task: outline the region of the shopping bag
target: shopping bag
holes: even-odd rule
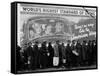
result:
[[[59,57],[53,57],[53,66],[58,66],[59,64]]]
[[[66,63],[66,59],[63,59],[62,62],[65,63]]]

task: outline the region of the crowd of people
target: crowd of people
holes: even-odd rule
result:
[[[87,66],[96,65],[97,60],[96,56],[97,58],[97,45],[95,40],[91,40],[87,41],[85,40],[82,42],[80,42],[77,40],[78,41],[74,40],[72,41],[68,40],[67,43],[63,42],[61,42],[58,40],[54,42],[46,42],[46,41],[39,43],[38,41],[31,43],[31,42],[22,47],[18,46],[17,47],[16,54],[17,66],[17,70],[31,70],[47,68],[58,68],[62,67],[63,68],[68,68],[77,67],[84,66],[82,67]]]

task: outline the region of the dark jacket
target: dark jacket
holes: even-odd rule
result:
[[[87,53],[88,49],[87,45],[83,44],[82,45],[82,60],[87,60],[87,55],[88,57]]]
[[[48,47],[48,52],[50,53],[50,57],[53,57],[54,55],[54,50],[52,46],[51,45],[50,43]]]
[[[31,46],[28,46],[26,50],[27,56],[30,57],[28,56],[33,56],[33,50]]]

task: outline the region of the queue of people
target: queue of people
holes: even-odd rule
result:
[[[73,41],[68,40],[66,46],[64,42],[56,41],[52,43],[53,42],[47,42],[45,41],[41,43],[37,42],[37,41],[33,43],[29,43],[23,47],[17,46],[16,54],[17,58],[16,56],[17,64],[17,70],[31,70],[47,68],[69,68],[71,69],[73,67],[87,66],[96,65],[97,59],[97,45],[95,40],[91,40],[87,41],[85,40],[82,42],[77,41],[73,40]]]

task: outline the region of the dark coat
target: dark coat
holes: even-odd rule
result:
[[[68,44],[66,47],[66,60],[69,62],[71,62],[72,58],[72,53],[71,46]]]
[[[66,53],[65,46],[63,44],[61,47],[62,58],[65,59],[66,59]]]
[[[58,48],[59,58],[62,58],[62,53],[63,55],[62,50],[63,52],[63,46],[59,44],[58,43]],[[61,60],[62,59],[60,59],[60,60]]]
[[[92,53],[93,57],[92,55],[93,58],[93,61],[96,62],[97,58],[97,45],[96,44],[94,45],[93,43],[92,47],[93,51]]]
[[[50,57],[53,57],[54,55],[54,50],[52,46],[50,44],[48,47],[48,52],[50,53]]]
[[[81,52],[82,48],[82,47],[80,43],[77,43],[76,46],[76,51],[79,55],[80,58],[81,56],[81,54],[82,50]]]
[[[39,67],[39,59],[40,61],[39,56],[39,52],[38,45],[35,44],[33,47],[33,51],[34,55],[33,53],[34,63],[34,67],[37,68]]]
[[[76,51],[78,54],[77,59],[77,63],[80,64],[81,64],[82,60],[82,45],[79,43],[77,43],[76,46]]]
[[[48,47],[48,52],[50,55],[48,57],[48,67],[52,67],[53,65],[53,63],[54,51],[53,47],[52,47],[50,43]]]
[[[72,57],[71,61],[72,59],[72,64],[75,65],[77,61],[77,56],[74,52],[73,54],[73,51],[76,51],[76,45],[72,44],[71,47],[72,54],[71,59]]]
[[[30,46],[28,46],[26,50],[27,56],[30,57],[28,56],[33,56],[33,48]]]
[[[82,45],[82,60],[87,60],[88,55],[87,50],[88,52],[88,48],[87,45],[83,44]]]
[[[48,54],[47,50],[46,45],[42,45],[42,47],[40,49],[40,66],[41,64],[42,68],[46,68],[47,67],[48,59],[47,52]]]

